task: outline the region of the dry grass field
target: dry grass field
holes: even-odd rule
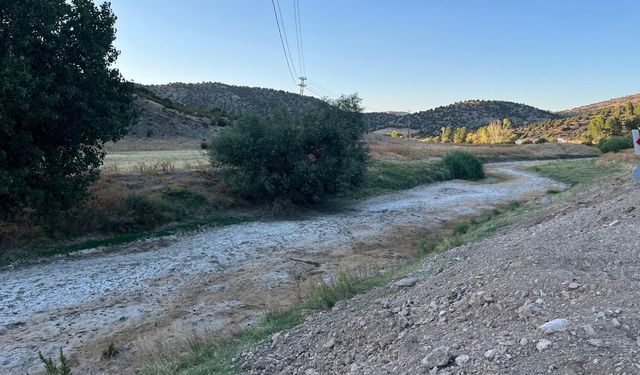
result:
[[[404,138],[394,139],[386,135],[375,134],[371,133],[366,136],[371,149],[371,154],[374,159],[387,160],[416,160],[442,157],[448,152],[454,150],[465,150],[489,162],[521,160],[559,159],[600,156],[600,152],[596,148],[584,145],[555,143],[519,145],[511,144],[442,144],[428,143],[417,140]]]

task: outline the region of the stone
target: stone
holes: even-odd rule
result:
[[[519,345],[524,347],[524,346],[528,345],[529,342],[527,338],[522,338],[519,343],[519,344],[521,344]]]
[[[404,278],[397,281],[393,284],[396,287],[401,288],[405,288],[412,287],[417,283],[418,279],[416,278],[410,277],[406,277],[408,278]]]
[[[587,325],[582,326],[582,328],[586,336],[595,336],[596,333],[595,332],[594,328],[590,325],[587,324]]]
[[[456,365],[460,366],[464,366],[470,359],[470,356],[465,354],[464,354],[456,357],[455,360]]]
[[[425,366],[428,368],[441,367],[446,366],[450,361],[452,357],[449,347],[438,347],[426,356],[421,362]]]
[[[599,339],[590,339],[586,341],[591,345],[599,348],[606,347],[606,345],[603,340]]]
[[[582,285],[579,283],[575,282],[571,282],[568,286],[567,288],[570,290],[574,290],[579,288]]]
[[[335,342],[336,343],[334,338],[330,338],[324,345],[323,343],[323,348],[326,349],[331,349],[335,346]]]
[[[619,322],[617,318],[613,318],[611,321],[613,326],[616,328],[620,328],[621,327],[621,323]]]
[[[547,322],[540,326],[538,327],[543,330],[545,334],[553,334],[553,333],[566,330],[570,325],[570,322],[566,319],[554,319],[552,320]]]
[[[536,345],[536,349],[539,351],[543,351],[548,349],[552,346],[552,342],[546,339],[541,339]]]
[[[491,350],[487,350],[484,354],[484,357],[489,360],[493,360],[497,359],[498,356],[499,358],[499,354],[498,350],[494,349],[489,349]]]
[[[271,338],[272,346],[273,347],[275,347],[277,344],[281,335],[281,332],[276,332],[278,333],[273,334]]]

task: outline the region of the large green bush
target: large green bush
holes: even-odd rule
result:
[[[477,157],[468,152],[456,150],[447,153],[443,158],[443,162],[453,175],[453,178],[460,179],[476,180],[484,178],[485,175],[482,161]]]
[[[621,136],[616,137],[609,137],[601,141],[597,146],[603,153],[612,152],[619,152],[620,150],[632,148],[634,147],[633,143],[633,139],[631,137]]]
[[[212,164],[220,168],[227,183],[234,192],[247,199],[270,202],[286,200],[295,203],[312,203],[326,196],[354,190],[362,185],[366,173],[367,150],[362,138],[366,128],[362,115],[359,98],[353,95],[333,101],[318,109],[306,110],[303,114],[295,116],[283,109],[274,109],[268,116],[262,117],[254,115],[244,116],[234,125],[223,129],[210,145],[209,152]]]

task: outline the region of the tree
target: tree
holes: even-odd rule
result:
[[[592,119],[589,123],[588,128],[588,136],[592,143],[599,143],[600,141],[608,136],[606,129],[606,122],[605,118],[601,113]]]
[[[442,127],[441,130],[441,142],[444,143],[450,143],[453,139],[453,131],[452,127],[448,126],[450,127]]]
[[[113,46],[116,18],[107,2],[97,7],[91,0],[33,0],[5,1],[0,8],[0,214],[5,219],[29,207],[41,214],[52,213],[69,207],[87,195],[87,186],[98,177],[105,142],[117,140],[125,135],[136,116],[131,107],[134,89],[112,66],[119,53]]]
[[[300,204],[313,203],[327,196],[357,189],[364,181],[368,152],[362,138],[366,130],[359,99],[355,94],[332,101],[318,109],[305,111],[302,116],[294,116],[283,108],[272,110],[268,116],[247,115],[240,118],[235,125],[224,128],[211,143],[209,151],[212,164],[220,167],[226,182],[235,193],[250,200],[271,202],[284,201]]]
[[[618,136],[622,135],[622,123],[619,117],[615,116],[606,119],[605,125],[605,129],[607,136]]]
[[[635,112],[634,104],[630,101],[628,101],[625,105],[625,119],[630,119],[634,116]]]
[[[456,143],[463,143],[466,141],[467,133],[466,127],[461,127],[456,129],[453,136],[453,142]]]

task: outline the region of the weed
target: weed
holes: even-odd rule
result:
[[[454,227],[453,234],[455,235],[466,234],[469,229],[469,224],[465,223],[460,223],[462,224],[458,224]]]
[[[105,359],[110,359],[116,356],[119,352],[119,351],[112,340],[107,347],[102,353],[102,357]]]
[[[46,375],[71,375],[71,369],[67,359],[64,355],[62,349],[60,349],[59,357],[60,365],[56,365],[51,358],[45,358],[40,351],[38,354],[40,359],[43,363],[45,367]]]

